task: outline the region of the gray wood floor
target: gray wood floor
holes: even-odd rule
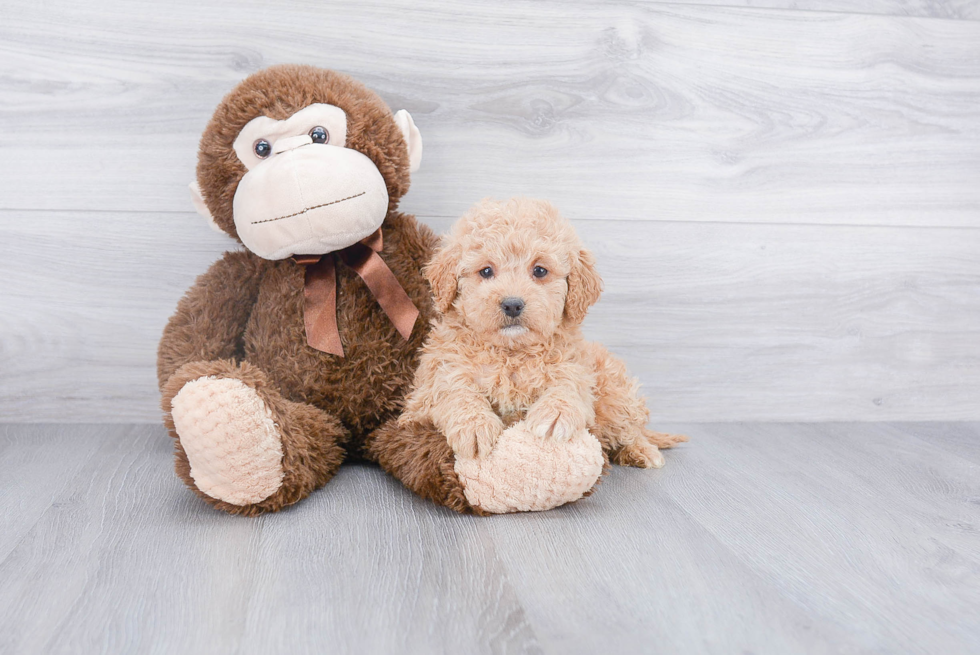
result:
[[[694,424],[663,426],[690,433],[692,441],[671,453],[663,471],[614,470],[594,496],[576,505],[541,514],[480,518],[457,516],[418,499],[371,465],[348,465],[329,486],[290,511],[254,520],[214,513],[184,489],[171,471],[169,439],[158,425],[68,426],[7,424],[0,432],[0,653],[538,652],[551,653],[645,652],[780,653],[814,652],[977,653],[980,646],[980,425],[973,423],[915,424]]]

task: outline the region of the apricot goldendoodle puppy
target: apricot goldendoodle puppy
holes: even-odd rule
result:
[[[423,349],[414,385],[399,421],[402,425],[429,423],[443,434],[458,458],[485,457],[505,429],[521,421],[537,438],[563,440],[586,428],[600,441],[605,454],[616,464],[641,467],[662,467],[665,459],[658,449],[672,446],[687,437],[658,433],[645,428],[650,414],[638,391],[638,382],[630,376],[624,364],[601,345],[585,341],[579,329],[589,307],[599,299],[602,283],[593,258],[570,225],[549,202],[518,197],[502,203],[484,199],[459,220],[426,270],[440,314]]]

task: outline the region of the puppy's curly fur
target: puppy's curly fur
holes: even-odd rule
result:
[[[424,346],[413,389],[398,422],[404,426],[431,423],[445,436],[456,455],[468,458],[488,454],[504,429],[521,420],[539,438],[567,439],[586,427],[601,443],[611,462],[646,468],[665,464],[660,451],[687,438],[647,430],[648,410],[624,364],[601,345],[585,341],[579,329],[589,307],[598,300],[603,286],[593,258],[570,225],[548,201],[518,198],[502,202],[483,200],[460,219],[424,272],[432,288],[437,308],[441,313]]]

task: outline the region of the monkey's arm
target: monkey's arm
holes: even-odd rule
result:
[[[164,330],[158,349],[158,382],[161,389],[177,369],[188,362],[237,359],[243,355],[243,334],[258,295],[259,284],[268,262],[244,251],[230,251],[212,265],[208,271],[199,277],[178,304],[177,308]]]

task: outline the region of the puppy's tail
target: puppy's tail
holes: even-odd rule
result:
[[[680,435],[657,432],[644,428],[643,433],[649,442],[661,449],[670,448],[679,443],[689,441],[687,435]]]

